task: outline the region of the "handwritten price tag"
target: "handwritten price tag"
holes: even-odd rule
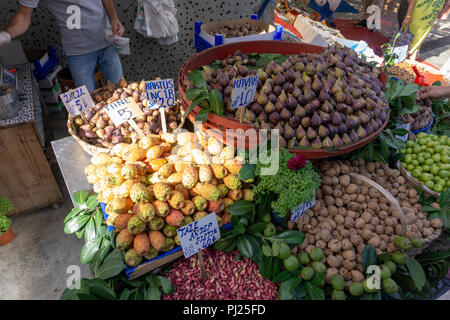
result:
[[[60,95],[61,98],[68,112],[73,116],[78,115],[85,111],[89,110],[95,106],[94,102],[92,99],[86,86],[83,86],[78,88],[74,89]]]
[[[153,106],[157,105],[161,107],[169,107],[175,105],[176,101],[175,94],[175,89],[173,79],[166,79],[164,80],[160,80],[146,81],[145,86],[147,95],[147,99]]]
[[[131,97],[127,98],[118,100],[104,107],[105,110],[110,118],[116,126],[118,126],[125,122],[132,120],[132,119],[143,115],[143,112]]]
[[[189,258],[189,257],[210,246],[220,239],[220,232],[215,213],[212,213],[190,224],[178,229],[177,233],[181,243],[182,248],[185,258]]]
[[[315,205],[316,201],[315,196],[314,196],[313,200],[309,202],[309,201],[300,205],[296,207],[291,209],[291,220],[294,224],[298,219],[298,218]]]
[[[408,139],[409,129],[410,131],[410,123],[405,123],[407,124],[399,124],[397,125],[397,129],[406,129],[408,132],[404,136],[400,136],[396,135],[396,137],[404,142],[406,142]]]
[[[232,94],[232,109],[236,109],[247,105],[253,102],[255,95],[257,87],[258,81],[258,75],[248,77],[234,80]]]

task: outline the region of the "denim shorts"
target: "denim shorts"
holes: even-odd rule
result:
[[[106,48],[83,55],[71,56],[66,57],[68,66],[75,84],[75,87],[86,86],[90,92],[95,90],[95,70],[97,65],[105,78],[115,84],[118,83],[123,75],[123,70],[119,55],[114,45],[111,45]]]

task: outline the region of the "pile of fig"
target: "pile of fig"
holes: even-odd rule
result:
[[[416,99],[415,104],[419,105],[419,110],[413,113],[407,114],[403,114],[399,116],[399,120],[404,123],[410,123],[410,129],[414,131],[423,129],[427,127],[431,123],[433,118],[432,107],[431,108],[432,102],[430,99],[425,100],[425,101]]]
[[[291,148],[300,146],[321,149],[338,148],[355,143],[377,131],[388,120],[389,108],[379,78],[379,69],[367,66],[353,50],[337,45],[326,48],[322,53],[302,53],[290,56],[280,65],[272,61],[263,68],[255,70],[256,60],[238,51],[221,61],[222,68],[216,69],[204,67],[202,73],[208,84],[208,89],[216,89],[223,95],[226,116],[239,118],[241,112],[231,108],[232,87],[234,79],[248,76],[252,74],[259,74],[259,81],[255,101],[245,107],[243,121],[252,123],[258,129],[280,129],[280,146]],[[192,84],[186,78],[184,83],[187,89],[192,88]]]
[[[215,31],[209,33],[213,36],[217,34],[222,34],[224,38],[229,38],[246,36],[260,33],[264,30],[262,30],[257,26],[253,25],[249,23],[244,23],[246,24],[235,24],[227,26],[224,26]]]
[[[113,122],[109,117],[103,107],[120,99],[132,97],[144,113],[144,115],[134,119],[139,128],[146,134],[158,134],[162,133],[162,127],[159,110],[151,110],[147,108],[149,104],[146,93],[144,81],[128,83],[123,79],[117,85],[110,83],[104,88],[91,96],[96,104],[93,108],[82,113],[81,115],[74,117],[72,123],[78,137],[85,142],[99,147],[110,148],[119,143],[132,143],[137,137],[137,132],[126,122],[117,127]],[[181,122],[180,103],[165,109],[165,115],[168,132],[171,132],[178,127]]]

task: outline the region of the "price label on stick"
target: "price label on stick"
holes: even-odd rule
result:
[[[86,86],[81,86],[81,87],[71,90],[60,95],[60,97],[70,115],[75,116],[94,107],[95,105],[89,92]]]
[[[167,133],[167,128],[165,116],[165,112],[163,108],[172,106],[176,104],[175,89],[173,79],[168,79],[160,80],[162,79],[157,79],[152,81],[146,81],[145,86],[150,109],[159,109],[161,117],[161,121],[162,125],[163,133]]]
[[[247,105],[253,102],[255,95],[258,83],[258,79],[259,79],[258,75],[254,75],[256,76],[251,76],[244,78],[234,80],[233,84],[232,97],[232,109],[236,109]]]
[[[397,125],[397,129],[406,129],[408,131],[404,136],[400,136],[396,135],[395,137],[399,139],[404,142],[405,142],[409,139],[408,138],[410,127],[410,123],[405,123],[407,124],[399,124]]]
[[[185,258],[189,258],[189,257],[210,246],[220,239],[220,232],[215,213],[212,213],[200,219],[177,230],[177,233],[179,237]]]
[[[118,100],[104,107],[105,111],[116,126],[118,126],[125,122],[129,122],[133,128],[138,134],[143,135],[142,131],[137,125],[133,119],[144,114],[141,109],[131,97],[127,98]]]
[[[175,89],[173,79],[166,79],[162,80],[145,81],[145,85],[147,96],[147,100],[151,103],[155,104],[161,107],[170,107],[176,104]]]
[[[307,201],[307,202],[300,205],[296,207],[291,209],[291,220],[294,224],[296,222],[298,218],[302,215],[308,210],[315,205],[316,199],[315,201],[315,196],[311,202]]]

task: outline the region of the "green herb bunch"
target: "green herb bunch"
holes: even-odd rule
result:
[[[279,157],[279,168],[277,174],[273,175],[261,175],[261,169],[270,165],[265,165],[259,162],[256,167],[256,173],[259,183],[253,190],[256,194],[266,194],[273,192],[279,196],[271,205],[274,212],[278,212],[282,218],[289,213],[290,209],[313,199],[316,188],[320,185],[321,181],[319,175],[314,168],[312,164],[308,161],[305,167],[294,171],[288,168],[288,161],[296,155],[290,153],[285,149],[281,147]]]

